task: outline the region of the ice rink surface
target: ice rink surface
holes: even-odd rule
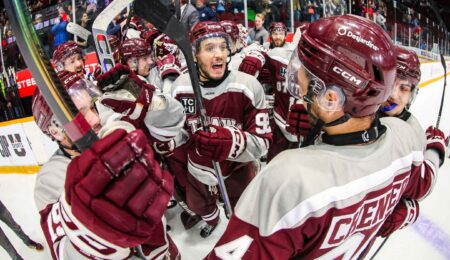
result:
[[[406,259],[410,260],[419,259],[450,259],[450,160],[446,159],[445,163],[440,169],[437,182],[431,195],[421,202],[420,217],[416,224],[393,234],[388,240],[374,259]],[[34,251],[26,246],[4,223],[0,221],[0,226],[23,258],[32,260],[51,259],[39,222],[39,215],[34,204],[33,193],[35,179],[36,175],[8,174],[0,174],[0,200],[7,206],[14,218],[31,238],[45,245],[46,249],[42,252]],[[184,230],[179,219],[180,208],[176,208],[168,210],[166,216],[172,228],[170,232],[182,254],[182,259],[202,259],[212,248],[224,230],[227,222],[223,214],[221,224],[208,239],[201,238],[199,234],[201,223],[188,231]],[[424,129],[436,123],[437,116],[442,95],[443,80],[442,79],[421,89],[417,98],[411,109],[412,113],[418,118]],[[447,136],[450,132],[450,90],[447,89],[440,127]],[[374,253],[383,239],[378,239],[369,254],[367,260]],[[5,250],[0,247],[0,259],[10,259]]]

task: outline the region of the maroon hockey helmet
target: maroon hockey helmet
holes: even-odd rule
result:
[[[196,24],[191,30],[190,35],[190,41],[193,47],[194,53],[198,52],[201,41],[202,41],[208,38],[221,37],[225,39],[229,49],[231,45],[231,38],[225,31],[219,22],[211,21],[205,21]]]
[[[421,77],[420,64],[419,58],[415,52],[401,47],[396,47],[397,59],[397,77],[404,79],[409,81],[412,85],[417,86],[419,82]]]
[[[58,66],[63,65],[61,66],[65,65],[63,64],[65,60],[73,55],[78,54],[82,55],[82,49],[73,41],[68,41],[64,43],[57,46],[57,47],[53,53],[53,62]],[[62,71],[63,67],[59,69]]]
[[[32,98],[32,113],[36,123],[41,130],[47,135],[52,138],[52,136],[48,127],[53,126],[61,135],[64,131],[61,124],[54,115],[43,96],[38,87],[36,89]],[[78,94],[80,89],[86,90],[90,96],[94,98],[99,97],[101,93],[98,89],[92,82],[85,79],[80,78],[78,74],[73,72],[66,71],[62,71],[58,72],[58,76],[60,79],[64,87],[73,100],[79,98],[84,98],[84,96],[79,96]]]
[[[146,40],[139,38],[132,38],[130,39],[126,39],[121,45],[119,50],[119,54],[121,62],[125,64],[128,59],[134,57],[140,57],[148,55],[150,55],[152,50],[150,45],[146,42]]]
[[[141,38],[145,39],[150,46],[153,46],[154,42],[154,41],[158,36],[162,34],[158,29],[154,28],[147,31],[145,31],[141,34]]]
[[[226,33],[228,33],[232,40],[235,42],[239,39],[239,29],[235,22],[228,20],[223,20],[225,21],[220,21],[220,24],[223,28]]]
[[[414,51],[410,50],[400,47],[396,47],[397,59],[397,76],[398,78],[406,80],[412,84],[411,92],[411,96],[410,100],[408,104],[408,108],[414,101],[417,95],[419,90],[418,85],[420,81],[421,75],[420,65],[420,61],[417,55]]]
[[[287,29],[284,23],[280,22],[272,22],[269,28],[270,35],[271,34],[275,31],[280,31],[285,33],[286,35],[287,33]]]
[[[306,102],[305,95],[298,90],[299,83],[298,72],[304,72],[313,77],[309,82],[308,91],[313,90],[309,93],[317,93],[332,86],[337,87],[345,97],[342,104],[343,110],[353,117],[361,117],[374,114],[382,103],[387,100],[393,88],[396,74],[396,62],[395,47],[387,34],[380,26],[369,20],[358,16],[350,15],[344,15],[320,19],[309,25],[303,33],[296,50],[288,66],[287,79],[287,87],[293,95],[301,96]],[[298,71],[303,66],[304,70]]]
[[[175,41],[169,37],[165,34],[161,34],[154,40],[154,44],[153,49],[154,47],[156,57],[160,57],[161,58],[168,54],[174,55],[177,58],[180,51]]]

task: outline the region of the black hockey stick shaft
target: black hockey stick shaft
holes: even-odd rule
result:
[[[123,34],[120,40],[120,44],[122,44],[125,39],[128,32],[129,27],[131,19],[133,15],[133,6],[131,3],[129,6],[129,13],[128,11],[126,22],[124,27]]]
[[[383,247],[389,238],[391,236],[386,236],[388,237],[384,238],[383,242],[381,244],[377,249],[373,255],[371,256],[370,260],[373,260],[379,252]]]
[[[207,121],[206,113],[201,92],[199,78],[193,55],[191,46],[188,40],[188,34],[181,22],[176,19],[176,17],[171,14],[169,9],[158,0],[137,0],[134,5],[136,14],[141,17],[150,22],[157,28],[176,42],[185,57],[197,105],[199,112],[200,123],[205,131],[210,131],[209,125]],[[212,163],[218,180],[219,186],[226,210],[227,219],[231,217],[232,211],[227,191],[224,183],[224,179],[221,172],[220,163],[213,161]]]
[[[439,128],[440,121],[442,113],[442,112],[445,96],[446,83],[447,75],[446,62],[443,55],[441,53],[440,58],[441,56],[441,61],[444,71],[444,81],[443,90],[442,94],[440,107],[438,115],[436,124],[436,128]]]
[[[61,122],[69,137],[81,151],[89,147],[98,138],[83,116],[77,109],[63,86],[51,64],[44,52],[31,20],[31,16],[28,11],[25,5],[25,1],[17,0],[4,0],[5,7],[7,11],[9,20],[17,40],[17,45],[41,92],[57,119]]]

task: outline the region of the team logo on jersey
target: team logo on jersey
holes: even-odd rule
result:
[[[183,106],[186,114],[196,114],[196,103],[194,98],[192,97],[185,97],[187,98],[182,98],[180,99],[181,103]]]

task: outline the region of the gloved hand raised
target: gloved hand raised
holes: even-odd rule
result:
[[[305,104],[298,104],[296,103],[291,106],[288,114],[287,125],[286,130],[293,135],[306,137],[308,135],[312,128],[311,124],[309,122],[309,116],[304,105]]]
[[[102,75],[99,79],[97,84],[106,93],[101,99],[101,103],[115,112],[123,115],[122,119],[131,123],[138,129],[142,129],[142,123],[152,101],[153,95],[155,88],[153,85],[147,83],[139,77],[125,65],[121,64],[117,64],[114,68]],[[116,94],[121,91],[127,91],[129,95],[121,94]]]
[[[244,58],[241,63],[239,67],[239,71],[246,73],[253,76],[258,77],[258,76],[262,69],[266,61],[266,59],[263,53],[257,50],[252,50],[248,52],[248,53]]]
[[[119,129],[94,143],[93,146],[71,161],[68,167],[65,185],[65,195],[62,199],[63,210],[72,213],[76,220],[70,220],[77,225],[77,230],[86,229],[103,239],[115,245],[126,248],[134,247],[143,243],[151,237],[155,227],[161,224],[161,219],[166,209],[167,204],[173,194],[173,177],[167,172],[163,172],[158,163],[153,157],[153,153],[144,134],[139,129],[128,134],[124,130]],[[70,231],[65,231],[70,235]]]

